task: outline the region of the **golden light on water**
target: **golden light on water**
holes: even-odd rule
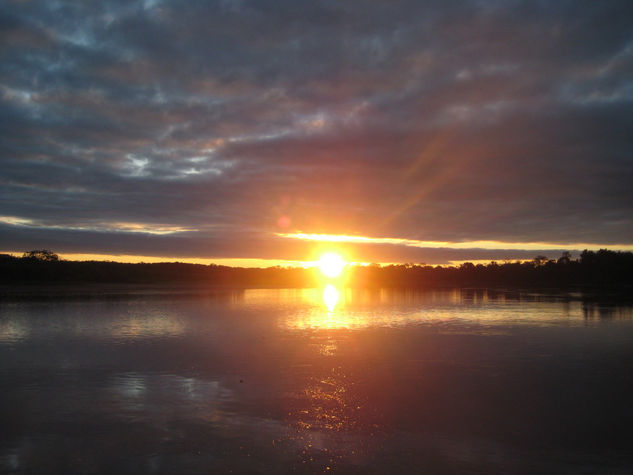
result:
[[[325,286],[323,293],[323,301],[329,312],[333,311],[340,298],[340,292],[333,284],[329,284]]]
[[[322,254],[318,262],[318,266],[322,273],[327,277],[332,278],[336,278],[340,276],[346,264],[345,260],[341,256],[341,255],[335,252],[327,252]]]

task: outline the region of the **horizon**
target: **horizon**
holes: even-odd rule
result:
[[[263,259],[206,259],[124,255],[84,254],[69,254],[57,253],[51,250],[43,249],[23,252],[0,251],[0,255],[10,256],[16,258],[23,258],[30,252],[47,252],[56,256],[60,261],[79,262],[108,262],[124,264],[187,264],[254,269],[283,268],[290,269],[294,268],[313,269],[320,267],[320,260],[298,261]],[[440,263],[412,262],[363,262],[342,260],[344,268],[376,266],[383,267],[408,265],[406,266],[433,267],[459,267],[464,264],[482,265],[486,266],[494,263],[500,265],[514,263],[526,263],[533,262],[544,257],[547,261],[557,261],[558,257],[540,254],[529,259],[483,259],[457,260]],[[581,259],[581,253],[571,253],[564,250],[561,255],[566,255],[573,260]],[[601,248],[602,249],[583,249],[592,252],[603,250],[614,252],[630,252],[632,251]],[[324,254],[333,253],[337,254],[335,250]]]

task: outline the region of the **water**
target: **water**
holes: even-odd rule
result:
[[[305,290],[149,291],[0,302],[0,471],[25,472],[287,473],[295,471],[305,473],[462,473],[631,473],[633,467],[633,314],[629,306],[599,306],[550,296],[482,291],[431,291],[347,290],[330,288]]]

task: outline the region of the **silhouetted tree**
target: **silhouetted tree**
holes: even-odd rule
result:
[[[548,259],[547,257],[542,255],[537,255],[533,260],[534,265],[535,267],[539,267],[544,265],[547,263]]]
[[[571,253],[568,251],[564,251],[561,256],[557,261],[558,264],[563,265],[568,265],[571,261]]]
[[[59,261],[59,256],[55,253],[45,249],[40,250],[35,250],[29,251],[24,253],[22,257],[26,259],[30,259],[42,261],[53,262]]]
[[[557,287],[592,286],[604,288],[608,286],[628,286],[628,293],[633,287],[633,253],[602,249],[596,252],[584,250],[579,259],[571,259],[571,254],[566,252],[557,260],[550,260],[543,256],[537,256],[533,261],[480,264],[464,263],[458,267],[404,264],[384,266],[349,266],[349,284],[353,286],[384,287],[459,287],[514,286]],[[133,264],[110,262],[81,262],[61,260],[55,253],[45,249],[26,252],[21,258],[0,254],[0,283],[34,282],[63,282],[84,283],[89,282],[146,283],[194,282],[241,286],[312,287],[320,285],[318,273],[314,269],[292,268],[235,268],[225,266],[175,263]]]
[[[581,253],[580,257],[580,261],[582,265],[589,265],[593,264],[595,257],[595,253],[586,249]]]

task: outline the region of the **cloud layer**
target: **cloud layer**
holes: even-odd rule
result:
[[[309,257],[311,244],[280,238],[277,233],[305,232],[448,242],[478,241],[633,244],[633,5],[629,2],[497,2],[250,1],[176,2],[146,0],[142,2],[5,1],[0,9],[0,215],[0,250],[48,247],[64,252],[93,252],[194,257],[257,257],[295,260]],[[411,249],[391,244],[356,245],[360,260],[438,261],[486,256],[493,251]]]

